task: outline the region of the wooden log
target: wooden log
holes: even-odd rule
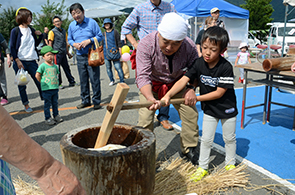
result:
[[[280,57],[282,58],[278,58],[266,59],[264,60],[262,65],[264,70],[266,71],[275,70],[283,71],[286,70],[291,70],[291,67],[294,62],[295,62],[295,58],[293,57]]]

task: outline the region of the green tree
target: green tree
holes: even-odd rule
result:
[[[1,11],[0,18],[0,32],[4,37],[7,41],[8,43],[10,35],[10,31],[16,26],[17,26],[17,24],[15,20],[15,17],[16,9],[12,8],[14,7],[9,7],[8,9],[4,9],[2,13]]]
[[[245,9],[249,10],[249,30],[265,30],[269,28],[267,25],[267,23],[271,22],[273,19],[271,16],[274,10],[271,4],[269,3],[273,0],[245,0],[246,4],[242,4],[241,7]]]
[[[47,0],[47,3],[43,5],[41,5],[41,10],[42,14],[37,13],[36,15],[34,12],[33,17],[33,26],[36,30],[40,30],[42,32],[46,26],[50,29],[54,28],[54,26],[52,22],[52,18],[55,16],[57,16],[61,17],[63,22],[62,27],[63,28],[66,30],[67,30],[70,22],[71,22],[68,18],[69,12],[65,5],[64,6],[64,1],[66,0],[62,0],[62,2],[56,4],[55,2],[51,3],[49,2],[51,1]]]

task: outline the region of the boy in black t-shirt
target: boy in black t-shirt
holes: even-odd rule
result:
[[[218,121],[221,120],[223,132],[223,138],[225,143],[226,157],[225,156],[226,171],[235,168],[236,142],[236,137],[235,133],[236,125],[236,116],[238,113],[236,105],[236,98],[234,90],[234,77],[232,65],[220,55],[225,51],[229,41],[229,39],[227,31],[220,27],[215,26],[209,28],[204,32],[201,43],[202,45],[202,57],[196,60],[188,72],[180,79],[174,85],[162,99],[168,105],[171,98],[186,86],[188,82],[193,83],[196,79],[200,88],[200,95],[184,103],[190,105],[195,105],[197,101],[201,101],[202,109],[204,113],[201,144],[200,148],[199,167],[196,172],[192,176],[192,180],[196,181],[200,180],[208,173],[208,169],[210,153]]]

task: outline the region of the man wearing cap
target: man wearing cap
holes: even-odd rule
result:
[[[211,9],[210,12],[211,16],[216,20],[216,26],[220,27],[225,28],[225,25],[223,21],[221,20],[219,20],[220,10],[216,7],[215,7]]]
[[[159,0],[147,0],[147,1],[136,6],[126,20],[122,26],[121,34],[126,36],[129,42],[133,45],[134,49],[130,60],[132,64],[132,68],[136,66],[136,60],[135,56],[138,43],[135,39],[132,34],[132,29],[136,28],[138,36],[140,40],[150,33],[156,31],[158,26],[161,21],[162,17],[167,13],[172,12],[176,12],[174,5],[168,2],[163,1]],[[173,129],[173,126],[168,122],[169,116],[169,107],[162,107],[159,111],[159,113],[157,117],[158,121],[162,124],[163,128],[169,130]]]
[[[161,107],[160,100],[173,85],[176,81],[180,79],[186,71],[198,57],[197,51],[194,42],[186,36],[187,34],[188,25],[185,20],[175,13],[166,13],[158,27],[158,31],[153,32],[145,36],[139,43],[137,49],[137,54],[136,58],[137,64],[136,70],[137,74],[136,82],[140,91],[139,93],[140,101],[151,101],[155,103],[147,108],[141,108],[139,111],[139,118],[138,125],[148,129],[153,130],[153,126],[155,110],[159,109]],[[196,164],[198,157],[196,149],[198,142],[198,113],[195,106],[189,106],[185,104],[175,104],[174,106],[178,112],[182,121],[182,130],[180,135],[181,141],[181,149],[183,154],[187,156],[189,160]],[[180,98],[185,97],[185,103],[187,103],[195,97],[195,83],[192,83],[172,98]]]

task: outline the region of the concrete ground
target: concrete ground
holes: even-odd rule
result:
[[[65,121],[54,126],[47,126],[44,122],[43,103],[40,99],[36,88],[32,81],[28,84],[27,89],[28,96],[30,101],[30,105],[34,112],[29,114],[25,113],[19,95],[17,87],[14,83],[14,72],[12,68],[6,68],[6,73],[9,93],[8,91],[9,104],[5,108],[30,137],[47,150],[53,156],[62,162],[62,158],[59,143],[63,135],[73,129],[91,124],[101,124],[106,112],[105,106],[110,102],[116,86],[109,86],[109,80],[106,71],[105,66],[101,66],[101,81],[102,101],[103,109],[94,111],[92,107],[78,110],[76,107],[80,102],[80,86],[70,87],[66,87],[59,91],[59,101],[60,115]],[[156,136],[156,151],[158,155],[158,160],[162,160],[170,158],[176,158],[180,156],[179,137],[179,129],[177,127],[171,131],[166,131],[160,126],[158,122],[155,122],[155,128],[154,132]],[[264,174],[249,166],[246,171],[249,175],[251,184],[260,186],[270,184],[278,184],[278,182],[269,178]],[[121,111],[116,121],[119,123],[125,123],[133,125],[137,125],[138,114],[138,110]],[[125,80],[130,89],[126,99],[128,101],[138,101],[138,90],[135,84],[134,70],[130,69],[131,77]],[[223,166],[224,156],[223,148],[215,146],[211,153],[211,166]],[[255,195],[268,194],[279,194],[270,190],[264,188],[250,192],[236,187],[233,191],[225,194],[251,194]],[[17,168],[11,167],[12,178],[19,177],[25,181],[30,182],[34,181]],[[280,184],[274,188],[282,194],[295,194],[295,192]],[[76,65],[71,65],[70,68],[75,79],[79,84],[79,79]],[[242,87],[242,84],[238,83],[238,76],[235,77],[235,88]],[[67,86],[68,83],[62,69],[63,85]],[[234,68],[235,75],[239,75],[239,70]],[[251,79],[259,76],[254,74],[250,74]],[[72,63],[72,59],[68,62]],[[39,63],[43,62],[40,59]],[[240,161],[244,159],[237,159]]]

